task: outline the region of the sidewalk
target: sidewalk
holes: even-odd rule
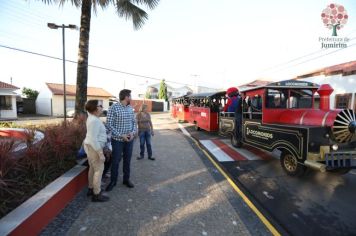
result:
[[[137,139],[135,144],[132,162],[132,180],[135,185],[135,189],[129,189],[120,184],[115,187],[113,191],[108,193],[111,199],[105,203],[91,203],[82,193],[80,197],[82,206],[82,210],[65,234],[70,235],[154,235],[268,235],[268,232],[259,220],[233,191],[227,181],[220,176],[218,183],[213,175],[219,175],[213,166],[206,163],[192,147],[188,140],[184,137],[180,131],[176,130],[177,126],[166,114],[154,117],[156,131],[153,139],[154,155],[157,161],[151,161],[146,158],[142,160],[136,160],[139,150]],[[56,234],[56,229],[47,229],[43,235],[52,235]]]

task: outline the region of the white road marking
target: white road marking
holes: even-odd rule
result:
[[[210,140],[200,140],[201,144],[211,152],[218,160],[220,162],[234,161],[234,160],[217,146]]]
[[[189,137],[191,137],[191,136],[188,131],[184,128],[184,126],[178,123],[178,126],[183,133],[185,135]]]
[[[263,193],[268,199],[272,200],[275,198],[266,191],[263,191]]]

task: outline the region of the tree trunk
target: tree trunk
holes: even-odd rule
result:
[[[337,27],[341,24],[336,24],[338,25],[333,25],[333,29],[332,36],[337,36]]]
[[[75,112],[76,116],[84,110],[85,103],[87,99],[87,93],[88,71],[88,67],[89,45],[89,39],[90,27],[92,0],[82,0],[81,15],[80,37],[79,42],[78,60],[77,71],[77,76],[76,93]]]

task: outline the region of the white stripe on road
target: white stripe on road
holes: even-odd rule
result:
[[[233,147],[230,141],[226,139],[222,140],[220,141],[222,141],[235,151],[237,152],[246,158],[246,159],[251,160],[264,160],[253,153],[243,148],[239,148]]]
[[[210,140],[200,140],[200,142],[203,146],[209,150],[209,152],[213,154],[218,160],[220,162],[234,161],[232,158],[223,151],[216,145]]]
[[[178,126],[183,133],[185,135],[189,137],[191,137],[190,133],[184,128],[184,126],[178,123]]]

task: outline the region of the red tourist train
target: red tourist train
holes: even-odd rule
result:
[[[180,97],[172,99],[171,109],[171,113],[172,117],[178,119],[178,121],[183,122],[188,122],[189,118],[189,99],[186,97],[188,96],[184,96]]]
[[[206,94],[195,94],[187,96],[189,100],[189,122],[195,124],[197,130],[202,129],[209,131],[219,131],[220,135],[230,137],[232,144],[236,147],[246,144],[264,150],[272,152],[277,149],[281,152],[280,163],[286,173],[293,176],[302,175],[307,168],[323,171],[331,171],[345,173],[356,166],[356,116],[354,111],[350,109],[340,109],[330,110],[329,105],[329,97],[333,90],[329,85],[325,84],[320,86],[314,83],[290,80],[278,82],[259,87],[252,88],[240,91],[243,101],[243,109],[241,129],[241,137],[237,137],[236,132],[234,113],[219,112],[226,103],[225,92]]]

